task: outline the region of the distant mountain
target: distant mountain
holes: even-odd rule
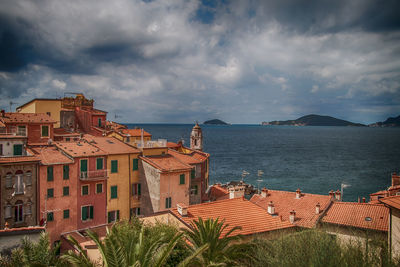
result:
[[[214,120],[208,120],[204,122],[204,124],[215,125],[227,125],[229,124],[221,120],[217,119],[212,119]]]
[[[338,119],[330,116],[324,116],[312,114],[311,115],[307,115],[294,120],[279,121],[263,122],[262,125],[283,125],[304,126],[365,126],[365,125],[357,123],[350,122],[345,120]]]
[[[400,127],[400,115],[396,117],[389,117],[388,119],[383,122],[378,122],[368,125],[371,127]]]

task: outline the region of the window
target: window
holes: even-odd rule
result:
[[[108,223],[110,223],[115,222],[119,220],[119,210],[115,210],[117,211],[112,211],[108,212]]]
[[[22,136],[26,136],[26,126],[18,126],[17,129],[17,135]]]
[[[27,171],[25,175],[26,177],[26,185],[32,185],[32,173],[31,171]]]
[[[171,207],[172,202],[171,197],[167,197],[165,200],[165,208],[170,209],[168,208],[172,208]]]
[[[48,137],[49,135],[49,126],[45,125],[42,125],[41,132],[41,136],[44,137]]]
[[[97,185],[96,183],[96,192],[97,194],[102,193],[103,193],[103,184],[102,183],[98,183]]]
[[[80,162],[80,166],[81,176],[79,177],[83,178],[87,178],[87,168],[88,160],[86,159],[82,159]]]
[[[5,187],[8,188],[12,188],[13,186],[12,177],[12,173],[10,172],[6,174],[5,179]]]
[[[14,210],[14,216],[15,222],[23,222],[23,202],[20,200],[18,200],[15,205]]]
[[[15,181],[15,194],[24,194],[24,190],[23,177],[22,171],[18,171],[16,172]]]
[[[126,143],[127,141],[129,144],[130,140],[130,137],[127,137],[126,139]]]
[[[64,188],[63,186],[63,196],[69,196],[69,186],[65,186]]]
[[[47,181],[52,181],[54,180],[53,171],[53,166],[48,166],[47,169]]]
[[[96,161],[96,169],[98,170],[102,170],[103,168],[103,158],[97,158]]]
[[[141,184],[139,183],[134,183],[136,184],[132,184],[132,195],[135,196],[140,196],[141,194]]]
[[[5,207],[5,216],[4,216],[7,220],[7,218],[11,218],[11,212],[12,208],[10,204],[7,204]]]
[[[47,222],[54,221],[54,213],[52,212],[48,212],[47,215]]]
[[[134,172],[136,170],[138,170],[138,159],[133,159],[133,168]]]
[[[0,144],[0,155],[3,155],[3,144]]]
[[[54,189],[53,188],[49,188],[48,190],[47,188],[47,198],[53,198],[54,196]]]
[[[68,208],[67,210],[63,210],[63,217],[64,219],[68,219],[70,216],[70,211]]]
[[[23,145],[21,144],[14,144],[13,147],[13,154],[14,156],[18,156],[22,155]]]
[[[196,176],[196,170],[194,167],[191,171],[191,177],[193,180]]]
[[[111,163],[111,173],[115,173],[118,172],[118,161],[116,160],[112,160]]]
[[[51,116],[51,112],[47,112],[45,113],[49,116]]]
[[[194,185],[192,191],[194,195],[197,195],[198,193],[198,185]]]
[[[185,174],[181,174],[180,177],[180,184],[185,184]]]
[[[70,138],[68,136],[65,140],[65,141],[69,142],[70,140]]]
[[[89,193],[89,185],[83,185],[81,188],[81,192],[82,196],[90,194]]]
[[[135,207],[137,208],[131,208],[130,211],[130,218],[134,218],[132,217],[136,216],[140,215],[140,207]]]
[[[102,123],[101,118],[98,118],[98,127],[101,127],[102,125]]]
[[[63,165],[63,179],[65,180],[69,179],[69,165]]]
[[[117,198],[117,186],[111,186],[111,199],[113,199]]]
[[[84,221],[91,219],[93,219],[94,214],[94,210],[93,206],[82,206],[81,209],[81,220]]]

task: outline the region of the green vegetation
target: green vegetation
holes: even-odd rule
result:
[[[247,242],[240,236],[229,236],[241,228],[236,227],[231,228],[222,221],[209,219],[205,220],[200,219],[192,224],[192,230],[184,229],[180,230],[176,227],[159,223],[150,226],[142,224],[138,219],[131,222],[120,222],[109,229],[105,238],[101,240],[95,232],[87,231],[88,235],[98,247],[101,257],[96,261],[89,258],[86,251],[81,247],[77,241],[70,237],[69,240],[75,245],[77,252],[69,251],[61,256],[57,256],[59,244],[51,249],[48,234],[42,234],[39,241],[35,243],[23,238],[21,247],[13,250],[9,255],[0,255],[0,266],[81,266],[94,267],[133,266],[137,267],[154,266],[260,266],[294,266],[298,267],[315,266],[398,266],[399,261],[391,261],[389,257],[386,242],[373,239],[365,241],[341,243],[335,236],[316,230],[308,230],[286,235],[274,240],[269,240],[257,238]]]

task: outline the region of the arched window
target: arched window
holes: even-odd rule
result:
[[[22,194],[24,193],[23,176],[23,172],[20,170],[18,170],[15,174],[15,184],[14,186],[16,195],[17,194]]]
[[[8,188],[12,188],[13,186],[12,177],[12,173],[10,172],[8,172],[5,177],[5,187]]]
[[[26,181],[25,179],[26,185],[32,185],[32,173],[31,171],[27,171],[25,175],[26,175]]]
[[[14,210],[14,216],[15,222],[23,222],[23,202],[20,200],[19,200],[15,203]]]

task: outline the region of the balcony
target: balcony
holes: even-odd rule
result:
[[[85,181],[90,181],[103,180],[108,178],[108,170],[94,170],[96,171],[92,171],[80,172],[80,180]]]
[[[18,136],[25,137],[27,136],[26,127],[22,127],[10,126],[12,127],[4,128],[0,128],[0,135],[7,136]]]

